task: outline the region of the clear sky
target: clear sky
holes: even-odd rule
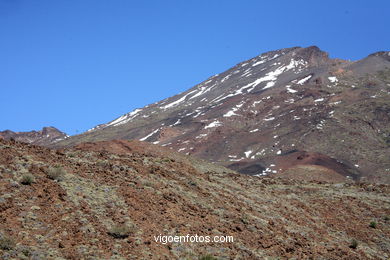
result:
[[[390,49],[390,0],[384,0],[331,0],[323,1],[281,0],[277,1],[243,0],[141,0],[0,0],[0,130],[28,131],[46,126],[54,126],[69,134],[80,133],[98,124],[110,121],[123,114],[186,90],[213,75],[222,72],[238,63],[267,51],[288,47],[317,45],[333,57],[356,60],[377,51]]]

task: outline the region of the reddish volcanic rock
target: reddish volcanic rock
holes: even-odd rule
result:
[[[308,180],[317,180],[326,181],[326,180],[334,182],[334,181],[343,182],[348,178],[356,180],[359,175],[359,171],[354,167],[349,166],[328,156],[318,153],[313,153],[302,151],[295,151],[282,155],[276,158],[275,163],[275,168],[280,170],[278,176],[296,178],[294,173],[302,175],[298,179],[305,179],[304,176]],[[309,174],[304,174],[304,169],[308,169]],[[315,176],[310,176],[311,173]]]
[[[280,152],[294,150],[318,153],[340,161],[351,169],[339,171],[343,167],[335,169],[323,166],[344,176],[350,176],[354,179],[376,182],[390,183],[389,139],[390,131],[390,62],[388,52],[379,52],[357,61],[347,61],[329,58],[328,54],[313,46],[305,48],[297,47],[282,49],[265,53],[240,63],[224,72],[213,76],[186,91],[177,95],[133,111],[105,124],[100,125],[85,133],[69,138],[54,145],[56,147],[72,146],[83,142],[122,139],[135,139],[170,147],[177,151],[233,168],[243,173],[259,175],[280,173],[279,169],[269,166],[279,161]]]
[[[229,173],[221,167],[216,172],[207,164],[183,155],[188,161],[181,161],[171,157],[168,149],[146,143],[121,141],[82,144],[77,148],[55,150],[23,143],[0,140],[0,258],[5,259],[73,259],[195,259],[209,255],[222,259],[269,259],[273,258],[290,259],[387,259],[390,254],[390,226],[388,221],[390,197],[390,187],[386,185],[355,183],[331,184],[320,181],[304,181],[265,176],[260,178],[241,174]],[[233,236],[233,243],[161,243],[154,240],[158,235]],[[329,159],[316,154],[304,153],[303,162],[308,163],[324,162]],[[294,177],[303,175],[299,172],[302,167],[313,167],[313,164],[292,166]],[[50,174],[56,168],[61,178],[53,179]],[[28,173],[33,182],[21,182]],[[357,249],[351,246],[353,240],[357,240]],[[371,222],[375,222],[375,228],[369,226]],[[321,166],[316,166],[316,173]]]
[[[43,129],[39,131],[21,132],[15,132],[8,130],[7,130],[0,132],[0,138],[7,140],[13,139],[17,141],[27,143],[39,145],[47,145],[55,143],[68,137],[66,134],[53,127],[44,127]]]

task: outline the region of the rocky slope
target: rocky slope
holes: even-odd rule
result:
[[[223,73],[211,77],[205,81],[178,95],[133,111],[105,124],[100,125],[83,134],[69,138],[57,144],[58,147],[75,145],[82,142],[118,139],[137,139],[173,148],[177,151],[209,160],[251,175],[281,174],[289,168],[300,166],[302,161],[292,154],[307,154],[315,162],[321,161],[320,166],[332,171],[332,176],[339,178],[366,179],[377,182],[390,182],[390,52],[379,52],[355,62],[329,58],[327,54],[316,47],[301,48],[295,47],[268,52],[237,65]]]
[[[1,131],[0,132],[0,139],[3,139],[8,140],[13,139],[17,141],[27,143],[39,145],[46,145],[53,144],[68,137],[69,136],[53,127],[43,127],[42,130],[38,131],[20,132],[14,132],[9,130]]]
[[[390,255],[390,190],[388,185],[355,183],[333,184],[324,182],[292,180],[266,176],[262,178],[233,173],[222,167],[209,164],[155,145],[134,141],[118,141],[82,144],[74,148],[57,150],[10,141],[0,140],[0,259],[180,259],[228,259],[389,259]],[[233,236],[234,243],[156,243],[153,236],[166,235]],[[312,160],[313,156],[306,154],[300,154],[306,162]],[[308,170],[297,167],[294,171],[301,175]]]

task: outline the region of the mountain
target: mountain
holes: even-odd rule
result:
[[[97,126],[85,133],[71,137],[57,143],[56,147],[72,146],[82,142],[122,139],[135,139],[169,147],[177,151],[223,165],[243,173],[260,176],[274,174],[300,179],[310,176],[317,172],[318,178],[366,180],[376,182],[390,182],[390,52],[377,52],[359,61],[349,61],[331,58],[317,47],[313,46],[305,48],[297,47],[268,52],[238,64],[225,72],[213,76],[184,92],[156,103],[135,110],[107,123]],[[301,177],[292,173],[296,167],[308,170]]]
[[[256,177],[234,173],[223,167],[192,158],[163,147],[139,141],[107,141],[81,144],[72,148],[53,150],[44,147],[0,139],[0,259],[252,259],[388,259],[390,255],[390,224],[389,219],[390,185],[381,184],[355,183],[351,182],[334,184],[316,181],[304,181],[284,179],[273,176]],[[167,236],[188,236],[194,241],[199,237],[229,236],[234,242],[218,243],[163,242]]]
[[[19,132],[15,132],[8,130],[0,131],[0,139],[8,140],[13,139],[17,141],[31,144],[42,145],[47,145],[55,143],[68,137],[69,136],[54,127],[44,127],[39,131]]]

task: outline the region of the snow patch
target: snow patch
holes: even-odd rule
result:
[[[251,69],[248,69],[245,71],[244,72],[241,76],[242,77],[249,75],[247,74],[251,75]]]
[[[170,127],[178,125],[181,123],[181,119],[179,119],[173,124],[169,125]]]
[[[240,161],[244,159],[243,156],[242,158],[235,159],[231,159],[228,161]]]
[[[201,134],[197,136],[194,138],[198,139],[202,138],[208,135],[206,134]]]
[[[252,107],[254,107],[258,104],[262,102],[261,100],[259,101],[254,101],[252,105]]]
[[[288,93],[295,93],[299,91],[292,89],[291,90],[291,86],[289,85],[286,86]]]
[[[142,111],[142,109],[135,109],[135,110],[122,116],[107,124],[106,126],[116,126],[124,124],[128,122],[134,118],[138,115],[138,113]],[[92,128],[91,130],[93,130]]]
[[[313,75],[310,75],[306,77],[298,81],[297,80],[297,84],[302,85],[309,80],[312,76]]]
[[[268,60],[261,60],[259,61],[258,61],[252,65],[253,67],[257,66],[266,62]]]
[[[233,109],[224,114],[223,117],[229,117],[237,115],[239,115],[234,112],[238,110],[235,108],[233,108]]]
[[[250,150],[245,152],[244,153],[247,159],[248,157],[249,159],[250,154],[254,151]]]
[[[338,79],[336,77],[332,76],[333,77],[328,77],[328,78],[330,82],[334,83],[338,82]]]
[[[325,122],[325,120],[321,120],[320,123],[319,122],[316,126],[317,129],[322,130]]]
[[[341,101],[338,101],[334,102],[328,104],[330,105],[337,105],[341,103]]]
[[[267,89],[274,86],[278,76],[284,72],[288,71],[297,67],[304,65],[306,65],[306,62],[302,60],[299,61],[292,59],[288,65],[282,66],[278,68],[274,71],[272,71],[268,73],[263,77],[259,79],[252,83],[253,84],[253,88],[262,82],[269,81],[263,89]]]
[[[168,105],[163,106],[162,109],[165,109],[173,107],[178,105],[183,102],[186,98],[188,96],[193,93],[197,91],[197,90],[198,89],[194,90],[188,93],[179,99],[173,102],[168,104]]]
[[[199,92],[189,98],[189,100],[193,99],[194,98],[204,94],[208,92],[214,87],[217,85],[215,84],[209,87],[205,86],[203,86],[199,88]],[[205,84],[207,84],[206,82]]]
[[[143,141],[144,141],[153,135],[157,133],[157,132],[161,129],[159,128],[155,130],[146,136],[138,140]]]
[[[277,173],[277,170],[273,170],[270,168],[275,167],[275,164],[270,164],[267,168],[260,173],[253,176],[259,176],[257,177],[268,175],[266,174],[273,173]]]
[[[215,121],[214,121],[203,128],[205,129],[212,128],[220,126],[222,126],[222,123],[217,120]]]
[[[221,84],[222,83],[231,77],[231,74],[230,74],[226,76],[221,80]]]

